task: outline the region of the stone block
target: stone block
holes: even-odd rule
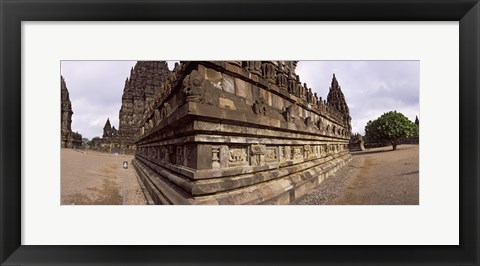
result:
[[[210,68],[206,68],[205,71],[205,79],[212,81],[216,81],[215,82],[223,80],[222,79],[222,73]]]
[[[218,89],[222,89],[222,73],[212,69],[208,68],[206,68],[205,71],[205,79],[211,82],[212,85]]]
[[[197,169],[211,169],[212,167],[212,145],[204,144],[197,146],[197,161],[196,166],[197,164]]]
[[[236,77],[234,81],[235,85],[235,94],[240,97],[245,98],[246,98],[246,82],[241,79],[237,78]]]
[[[234,78],[226,74],[223,74],[223,78],[222,85],[223,90],[230,93],[235,93],[235,85]]]
[[[236,110],[237,108],[235,106],[234,102],[232,100],[220,97],[219,100],[219,107],[228,109],[232,110]]]
[[[246,104],[250,106],[253,105],[254,101],[255,101],[253,97],[252,89],[252,85],[248,83],[245,86],[245,94]]]
[[[255,100],[260,98],[261,95],[260,92],[262,89],[261,90],[258,86],[252,85],[252,97],[254,102]]]
[[[269,106],[273,106],[272,99],[272,93],[268,91],[266,91],[266,97],[265,99],[267,103]]]

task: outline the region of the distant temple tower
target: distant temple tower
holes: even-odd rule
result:
[[[82,144],[82,135],[72,131],[71,127],[72,119],[73,112],[71,102],[69,98],[69,93],[63,76],[61,76],[61,148],[79,148]]]
[[[138,61],[135,66],[131,69],[130,78],[126,78],[122,99],[122,105],[119,114],[119,134],[123,136],[123,141],[129,144],[133,144],[136,135],[140,133],[140,129],[143,125],[142,120],[145,112],[148,106],[153,104],[155,99],[168,90],[171,73],[169,69],[166,61]]]
[[[345,100],[344,94],[342,92],[338,82],[334,73],[333,76],[330,89],[327,98],[327,103],[334,108],[343,115],[345,120],[344,120],[348,126],[348,131],[351,132],[351,119],[348,106]]]
[[[108,118],[103,129],[103,136],[102,141],[97,149],[106,152],[116,152],[130,154],[135,153],[135,146],[134,142],[140,133],[140,129],[143,125],[143,117],[149,106],[153,105],[155,100],[170,90],[172,76],[172,72],[168,69],[168,65],[166,61],[138,61],[130,72],[130,77],[126,78],[122,98],[122,104],[119,113],[119,124],[118,131],[113,125],[113,128]]]
[[[112,137],[112,128],[108,117],[107,120],[103,129],[103,136],[101,137],[105,138],[109,138]]]

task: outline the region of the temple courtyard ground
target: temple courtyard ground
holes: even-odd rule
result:
[[[133,167],[130,163],[134,156],[109,154],[90,151],[85,152],[71,149],[61,149],[61,205],[145,205],[147,202],[138,181]],[[124,161],[128,161],[128,168],[124,170],[122,164]]]
[[[419,205],[419,145],[399,145],[396,151],[392,151],[390,147],[370,149],[365,151],[352,153],[353,157],[349,163],[333,176],[326,180],[315,190],[301,199],[297,204],[309,205]],[[130,163],[134,156],[108,154],[89,151],[85,152],[68,149],[61,149],[61,203],[68,205],[140,205],[148,204],[136,176],[134,168]],[[122,164],[126,160],[129,164],[128,169],[123,169]]]
[[[352,153],[353,157],[351,161],[333,176],[326,180],[314,191],[300,200],[297,204],[307,205],[318,204],[333,205],[419,205],[419,145],[399,145],[394,152],[391,147],[369,149],[364,151]]]

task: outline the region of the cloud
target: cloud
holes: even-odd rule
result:
[[[413,121],[419,113],[419,74],[420,66],[419,61],[302,61],[298,63],[297,72],[300,75],[302,83],[306,82],[309,87],[321,97],[325,99],[328,92],[334,72],[344,94],[349,107],[352,120],[352,131],[364,134],[364,127],[369,120],[374,120],[384,113],[390,111],[395,110],[401,112]]]
[[[69,91],[72,108],[74,113],[72,117],[72,130],[77,131],[85,137],[90,139],[103,134],[103,127],[108,117],[118,129],[118,118],[125,81],[130,74],[131,67],[135,65],[136,61],[61,61],[61,73],[65,79],[66,84]]]
[[[404,114],[413,121],[419,113],[419,61],[299,61],[296,71],[299,75],[302,83],[306,83],[320,97],[326,99],[334,72],[344,94],[351,113],[353,132],[364,134],[364,127],[369,120],[375,119],[387,111],[396,110]],[[77,131],[89,139],[95,136],[101,136],[106,119],[110,118],[112,125],[118,128],[118,119],[125,79],[130,76],[130,69],[135,65],[136,61],[61,61],[61,73],[64,77],[69,91],[74,113],[72,119],[72,130]],[[170,69],[174,68],[175,61],[167,61]]]

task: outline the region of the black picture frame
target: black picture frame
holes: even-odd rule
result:
[[[278,1],[262,0],[198,0],[150,0],[136,1],[132,0],[116,1],[101,0],[97,1],[83,0],[0,0],[1,32],[0,71],[1,75],[0,104],[0,261],[1,265],[198,265],[357,265],[361,264],[396,265],[479,265],[479,166],[479,93],[480,5],[478,0],[373,0],[282,0]],[[456,246],[21,246],[21,164],[22,152],[21,135],[21,21],[146,21],[150,20],[194,21],[199,20],[226,21],[239,20],[270,21],[459,21],[460,33],[460,140],[458,144],[460,149],[460,245]]]

